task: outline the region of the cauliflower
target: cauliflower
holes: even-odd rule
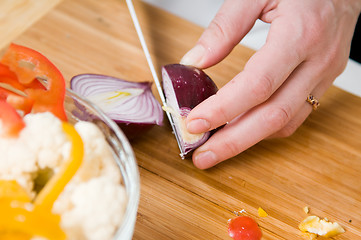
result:
[[[68,184],[63,192],[55,203],[53,209],[54,212],[62,216],[61,224],[64,229],[68,229],[67,233],[70,239],[110,239],[114,234],[116,227],[120,225],[122,219],[121,215],[124,211],[124,206],[126,201],[124,189],[120,186],[121,177],[119,169],[116,165],[109,147],[102,133],[95,124],[87,122],[79,122],[74,126],[83,140],[84,148],[84,157],[82,165],[74,177]]]
[[[18,138],[0,138],[0,179],[9,180],[16,180],[28,193],[31,197],[35,197],[34,186],[34,180],[37,176],[38,170],[48,168],[56,170],[59,165],[69,157],[69,154],[71,145],[63,131],[61,121],[50,113],[40,113],[38,114],[29,114],[24,117],[24,121],[26,126],[20,133]]]
[[[119,169],[116,164],[113,154],[110,150],[108,143],[107,143],[103,134],[97,126],[89,122],[78,122],[75,126],[75,128],[81,137],[83,141],[84,147],[84,157],[82,166],[74,177],[74,181],[85,181],[91,178],[101,176],[107,176],[110,181],[118,183],[121,181],[121,177]]]
[[[79,122],[74,125],[84,144],[84,156],[82,164],[76,174],[67,185],[54,204],[52,212],[61,216],[61,226],[69,239],[112,239],[117,228],[121,224],[127,200],[125,190],[121,183],[121,176],[120,171],[114,160],[113,154],[103,134],[95,124],[88,122]],[[61,121],[50,113],[27,114],[24,118],[26,126],[20,133],[18,138],[0,138],[0,179],[9,180],[16,180],[28,193],[33,198],[36,194],[35,183],[39,176],[48,179],[49,172],[56,172],[69,157],[71,144],[63,130]]]
[[[66,230],[67,236],[71,239],[88,239],[92,240],[105,239],[111,239],[115,232],[114,231],[116,227],[121,223],[122,217],[120,213],[124,213],[125,197],[125,193],[123,188],[118,188],[119,184],[114,183],[109,183],[109,179],[107,177],[101,176],[79,184],[70,191],[66,192],[64,196],[57,200],[54,209],[55,213],[59,210],[62,217],[61,224],[62,228]]]

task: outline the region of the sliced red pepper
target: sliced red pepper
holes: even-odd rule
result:
[[[15,73],[9,69],[9,67],[5,65],[0,63],[0,82],[6,84],[7,84],[17,89],[22,91],[26,89],[18,82],[18,81],[17,77]],[[5,95],[6,97],[9,93],[9,91],[5,89],[1,88],[0,89],[0,96],[2,96],[2,99]]]
[[[34,101],[26,96],[25,93],[26,88],[19,82],[17,77],[15,73],[9,69],[9,67],[1,63],[0,64],[0,99],[5,101],[15,108],[15,109],[20,110],[25,114],[29,113],[31,111]],[[5,86],[9,87],[13,89],[13,91],[6,89]],[[18,93],[13,92],[16,90]],[[33,86],[36,87],[38,86]]]
[[[0,117],[2,126],[2,130],[0,136],[4,136],[11,137],[16,135],[25,125],[21,117],[16,110],[17,109],[14,105],[20,106],[29,110],[29,107],[25,107],[25,102],[23,101],[21,96],[16,96],[12,97],[10,96],[17,95],[12,92],[4,88],[0,87]],[[0,83],[7,85],[11,87],[20,91],[24,90],[24,87],[18,82],[16,74],[10,70],[7,66],[0,63]],[[10,104],[7,100],[12,99]],[[18,103],[20,99],[21,103]]]
[[[65,81],[59,70],[44,56],[38,52],[29,48],[15,44],[11,44],[6,52],[0,62],[0,102],[1,100],[0,117],[6,135],[15,135],[25,126],[17,110],[24,114],[42,112],[50,112],[63,121],[67,120],[64,107],[65,89]]]
[[[61,120],[66,121],[67,119],[64,108],[65,88],[65,81],[60,71],[44,56],[35,50],[22,46],[14,44],[11,44],[2,59],[1,62],[9,67],[16,75],[20,84],[25,87],[24,91],[29,98],[33,100],[32,111],[34,113],[47,111],[51,112]],[[38,80],[40,78],[46,80],[46,88],[41,87],[41,85]]]
[[[6,79],[9,80],[15,80],[17,83],[17,77],[15,73],[9,69],[9,67],[3,64],[0,64],[0,77],[2,80],[2,82],[6,80]]]
[[[2,127],[2,131],[0,135],[5,136],[16,136],[16,135],[25,125],[22,119],[22,118],[13,107],[4,101],[0,99],[0,107],[1,111],[0,112],[0,116]]]

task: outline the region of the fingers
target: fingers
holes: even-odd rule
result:
[[[219,90],[216,94],[204,101],[191,111],[187,118],[187,128],[190,133],[200,133],[214,129],[230,121],[237,116],[247,111],[253,107],[267,100],[282,84],[297,66],[304,60],[298,56],[295,49],[295,45],[288,36],[281,35],[280,38],[270,41],[265,46],[252,56],[241,73]],[[279,51],[278,44],[283,44],[283,50]]]
[[[310,106],[305,100],[305,104],[302,107],[298,112],[295,117],[290,120],[283,128],[269,136],[266,138],[277,138],[288,137],[292,135],[302,124],[307,118],[312,111],[312,106]]]
[[[193,157],[193,161],[196,167],[203,169],[211,167],[222,161],[234,156],[257,143],[263,139],[276,133],[288,126],[288,124],[295,124],[296,128],[308,116],[312,109],[312,106],[306,102],[306,98],[311,91],[316,96],[323,92],[316,89],[321,88],[316,86],[319,82],[316,75],[313,79],[310,74],[314,72],[308,64],[304,64],[297,68],[284,84],[267,102],[257,106],[243,114],[233,120],[223,128],[215,133],[208,141],[194,152]],[[304,79],[309,80],[305,83]]]
[[[211,130],[229,122],[225,127],[218,131],[204,144],[194,152],[193,159],[194,165],[202,169],[208,168],[241,152],[265,138],[272,136],[287,136],[293,133],[302,123],[312,111],[312,106],[306,102],[306,97],[311,93],[318,99],[331,84],[333,79],[342,69],[342,62],[347,59],[348,49],[341,46],[349,46],[349,26],[354,27],[343,8],[338,8],[333,1],[326,7],[323,1],[315,1],[309,0],[305,2],[281,1],[252,1],[251,5],[248,0],[240,1],[227,0],[216,19],[200,38],[198,45],[183,57],[182,64],[190,64],[202,68],[213,65],[225,57],[250,28],[253,24],[256,16],[272,24],[265,45],[255,54],[250,59],[241,73],[219,90],[217,94],[204,101],[191,111],[187,118],[187,130],[192,133],[199,133]],[[246,22],[233,34],[232,28],[242,21]],[[274,6],[261,6],[259,2],[273,2]],[[228,19],[226,10],[232,13]],[[337,3],[343,5],[342,1]]]
[[[325,73],[326,69],[330,69],[328,64],[329,60],[327,57],[322,60],[322,54],[314,54],[312,42],[304,43],[303,35],[306,30],[304,26],[295,28],[294,23],[297,26],[301,25],[300,20],[290,21],[290,16],[288,15],[279,17],[273,20],[266,44],[256,53],[250,59],[241,73],[219,90],[217,94],[204,101],[191,111],[187,118],[187,128],[190,133],[200,133],[214,129],[228,122],[252,108],[266,101],[283,83],[294,70],[299,65],[306,60],[313,59],[314,63],[313,69],[322,68]],[[333,69],[327,71],[333,72]],[[304,78],[299,81],[303,82]]]
[[[273,138],[288,137],[292,135],[302,124],[307,118],[312,111],[313,107],[308,103],[306,101],[301,108],[297,113],[296,116],[291,119],[283,128],[269,136],[268,138]],[[326,91],[332,84],[332,81],[329,81],[327,77],[326,79],[316,86],[316,88],[312,91],[312,95],[313,95],[319,100],[318,96],[322,96]]]
[[[181,64],[190,65],[200,68],[207,68],[222,60],[233,48],[243,38],[247,32],[251,29],[263,8],[260,2],[263,1],[252,1],[246,0],[244,1],[234,0],[225,1],[215,17],[208,27],[203,33],[195,47],[190,50],[181,60]]]

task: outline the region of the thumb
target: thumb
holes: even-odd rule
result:
[[[242,0],[244,1],[234,0],[226,0],[208,27],[203,33],[197,43],[189,52],[185,54],[180,63],[186,65],[191,65],[200,68],[207,68],[219,62],[229,54],[232,50],[250,30],[260,15],[264,7],[259,3],[263,1]]]

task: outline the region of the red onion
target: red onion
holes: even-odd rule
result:
[[[152,82],[132,82],[108,76],[96,74],[80,74],[72,78],[70,82],[71,89],[78,94],[98,106],[104,113],[118,124],[128,138],[132,139],[143,133],[155,125],[162,125],[163,121],[163,112],[160,104],[155,98],[151,89]]]
[[[210,136],[210,132],[199,134],[191,134],[186,130],[185,119],[188,114],[193,108],[206,99],[217,92],[218,88],[211,78],[202,70],[194,67],[177,64],[171,64],[163,66],[162,71],[163,87],[166,99],[167,105],[166,111],[169,111],[175,123],[176,130],[180,136],[181,147],[184,153],[187,154],[205,142]]]

